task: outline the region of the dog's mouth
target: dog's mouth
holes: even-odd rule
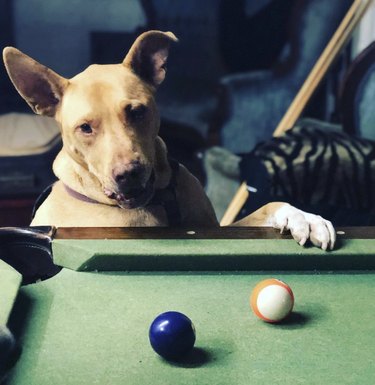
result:
[[[134,187],[127,189],[124,188],[123,191],[111,191],[107,189],[104,189],[104,193],[111,199],[116,200],[118,205],[123,208],[128,209],[132,209],[144,206],[150,201],[154,193],[154,188],[155,176],[154,172],[152,172],[149,179],[145,185],[145,186]]]

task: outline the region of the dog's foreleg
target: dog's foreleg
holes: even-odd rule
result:
[[[235,226],[271,226],[281,230],[281,232],[289,230],[294,238],[300,245],[304,245],[308,239],[316,246],[320,247],[324,250],[333,249],[336,238],[336,233],[331,222],[317,215],[307,213],[294,207],[287,203],[279,202],[272,202],[262,207],[253,213],[232,225]]]

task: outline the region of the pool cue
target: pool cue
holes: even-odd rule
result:
[[[243,182],[238,189],[236,193],[231,201],[220,222],[220,226],[226,226],[232,224],[241,209],[246,202],[249,196],[248,186],[247,186],[246,182]]]
[[[373,0],[355,0],[316,63],[290,106],[273,133],[274,138],[280,136],[293,126],[306,106],[313,93],[316,89],[336,57],[353,33],[355,28],[365,13],[367,9]],[[245,182],[243,182],[230,203],[220,223],[221,226],[228,225],[233,222],[249,197],[249,193]]]

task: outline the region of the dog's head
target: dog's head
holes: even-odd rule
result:
[[[160,121],[154,98],[155,91],[165,78],[168,53],[170,42],[178,40],[171,32],[149,31],[139,36],[121,64],[107,65],[93,65],[71,79],[66,79],[14,48],[8,47],[4,49],[4,60],[9,76],[20,94],[37,114],[55,117],[61,126],[64,149],[74,161],[81,165],[97,178],[106,196],[117,201],[120,206],[127,208],[135,208],[145,204],[152,198],[155,180],[154,170],[156,142]]]

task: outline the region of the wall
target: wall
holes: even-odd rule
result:
[[[139,26],[146,24],[145,16],[138,0],[36,0],[14,0],[15,36],[15,45],[20,49],[65,77],[70,77],[83,70],[90,63],[90,31],[132,31]]]

